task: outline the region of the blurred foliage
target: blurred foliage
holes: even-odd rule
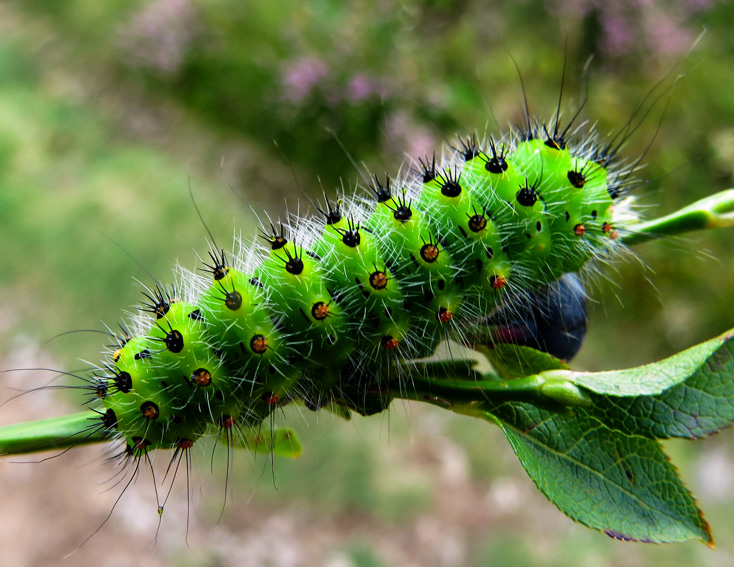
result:
[[[572,116],[588,83],[589,96],[583,114],[603,135],[624,125],[640,103],[660,99],[626,145],[625,154],[651,164],[639,173],[651,182],[638,191],[645,215],[661,214],[730,185],[734,176],[734,5],[717,0],[626,1],[609,3],[551,0],[472,2],[468,0],[295,1],[175,0],[7,0],[0,5],[0,91],[0,352],[17,365],[30,365],[18,352],[57,333],[79,328],[100,329],[99,319],[113,324],[140,296],[131,274],[151,286],[151,278],[104,233],[164,282],[175,259],[194,270],[206,233],[188,198],[188,183],[219,245],[228,248],[233,229],[250,239],[256,223],[247,206],[282,215],[284,197],[293,212],[301,195],[332,194],[341,182],[350,187],[359,176],[348,154],[374,172],[396,171],[406,153],[415,159],[438,148],[455,133],[501,131],[506,123],[523,120],[522,83],[531,112],[546,118],[555,113],[565,61],[564,116]],[[359,447],[351,427],[325,420],[303,435],[306,458],[278,464],[279,490],[268,494],[269,468],[257,485],[259,511],[279,505],[339,516],[346,524],[355,514],[367,517],[373,535],[383,520],[396,532],[451,496],[438,493],[438,446],[458,451],[476,494],[493,493],[475,507],[502,506],[492,487],[501,481],[513,495],[516,468],[497,430],[453,418],[439,425],[418,411],[409,425],[390,423],[391,435],[415,429],[414,449],[386,444],[386,434],[364,441],[385,423],[359,424]],[[734,296],[731,232],[647,244],[637,250],[649,270],[632,260],[602,274],[591,294],[598,302],[578,366],[595,369],[634,365],[664,356],[731,328]],[[469,547],[457,561],[448,549],[443,565],[530,564],[574,565],[715,564],[709,553],[695,544],[665,549],[624,546],[571,526],[540,496],[515,502],[533,509],[492,512],[508,524],[492,534],[470,530],[454,537]],[[79,367],[76,358],[96,359],[99,339],[84,334],[60,338],[47,346],[61,368]],[[704,507],[727,554],[733,551],[726,508],[732,503],[714,492]],[[364,547],[365,538],[351,536],[340,555],[346,565],[379,565],[383,556]],[[684,478],[698,475],[691,446],[684,448]],[[380,450],[412,464],[407,470],[385,465]],[[487,526],[486,512],[470,511],[478,526]],[[693,51],[686,55],[703,26],[709,30]],[[523,543],[547,533],[533,549]],[[723,439],[709,451],[725,450]]]

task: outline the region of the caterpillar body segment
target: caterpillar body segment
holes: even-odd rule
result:
[[[384,410],[391,402],[382,385],[400,373],[399,361],[431,355],[439,343],[448,338],[465,344],[473,326],[496,315],[497,325],[523,324],[526,332],[539,327],[527,324],[546,288],[569,272],[576,272],[594,257],[609,257],[619,225],[611,205],[620,192],[610,188],[610,179],[620,178],[608,161],[594,160],[599,152],[587,139],[575,147],[550,135],[545,127],[515,137],[481,143],[473,136],[461,142],[461,147],[437,163],[436,157],[419,160],[418,170],[400,179],[373,180],[367,197],[355,197],[318,207],[321,215],[263,232],[265,254],[258,262],[254,248],[244,248],[231,262],[225,253],[212,253],[204,275],[187,274],[182,298],[157,290],[132,336],[123,338],[99,378],[103,419],[126,440],[129,454],[137,455],[156,448],[188,448],[206,432],[234,425],[257,427],[278,407],[296,400],[315,410],[329,404],[368,415]],[[549,326],[564,315],[551,313]],[[545,331],[542,341],[553,339],[553,331]]]

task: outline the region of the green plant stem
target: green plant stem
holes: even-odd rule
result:
[[[734,189],[729,189],[697,201],[669,215],[636,224],[629,228],[630,232],[621,236],[622,243],[626,245],[634,245],[665,236],[676,235],[697,230],[726,227],[734,227]]]
[[[105,433],[98,418],[91,411],[85,411],[80,413],[37,421],[21,423],[0,427],[0,455],[11,454],[20,454],[53,450],[61,450],[85,444],[96,443],[109,440],[109,435]]]
[[[559,374],[555,371],[506,381],[496,380],[467,380],[462,377],[454,380],[437,378],[432,376],[414,376],[390,388],[390,395],[395,398],[427,402],[447,407],[463,403],[494,401],[522,401],[558,405],[565,407],[590,405],[591,400],[583,390],[568,380],[551,377]]]

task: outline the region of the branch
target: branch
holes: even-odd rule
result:
[[[109,440],[110,436],[104,429],[98,417],[90,411],[86,411],[79,413],[36,421],[14,424],[0,427],[0,455],[11,454],[20,454],[53,450],[63,450],[81,445],[101,442]]]
[[[622,243],[629,246],[666,236],[676,235],[697,230],[727,227],[734,227],[734,189],[729,189],[705,198],[683,208],[669,215],[655,219],[638,223],[630,227],[630,232],[621,236]]]

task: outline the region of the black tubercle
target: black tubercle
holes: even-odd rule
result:
[[[342,237],[343,244],[351,248],[356,248],[361,243],[360,226],[359,224],[354,222],[353,219],[347,219],[347,229],[335,227],[332,228]]]
[[[240,293],[235,290],[231,292],[227,292],[225,299],[225,304],[228,309],[232,311],[237,311],[241,307],[242,303],[242,297]]]
[[[591,166],[591,162],[587,161],[583,167],[579,169],[578,166],[572,168],[567,172],[567,177],[572,186],[579,189],[583,188],[583,187],[588,180],[587,175]]]
[[[270,224],[270,232],[266,232],[261,226],[259,229],[260,237],[270,245],[271,250],[278,250],[284,247],[289,242],[285,236],[285,231],[282,223],[279,223],[278,230],[271,221]]]
[[[489,172],[495,174],[500,174],[504,172],[508,169],[508,164],[506,160],[506,149],[504,144],[500,144],[499,147],[493,138],[490,138],[489,143],[489,154],[487,154],[487,160],[485,164],[485,169]]]
[[[319,213],[324,217],[326,225],[333,225],[340,221],[343,217],[341,209],[341,201],[338,199],[333,205],[324,192],[324,201],[325,205],[322,207],[319,202],[314,204]]]
[[[115,412],[111,409],[107,409],[107,411],[101,416],[101,420],[103,425],[105,429],[109,430],[117,428],[118,421]]]
[[[171,304],[175,302],[175,289],[170,293],[166,290],[158,286],[156,286],[154,290],[151,291],[152,295],[143,291],[143,294],[150,302],[143,302],[143,311],[145,311],[155,315],[158,320],[163,317],[168,313]]]
[[[609,195],[611,199],[617,199],[621,195],[623,191],[623,186],[620,182],[618,178],[613,180],[609,180],[607,184],[607,190]]]
[[[552,149],[560,150],[564,150],[566,147],[566,141],[564,137],[565,132],[561,133],[558,132],[558,126],[557,123],[552,134],[548,131],[546,123],[542,126],[545,136],[544,145]]]
[[[231,281],[232,289],[228,290],[221,282],[219,283],[220,291],[223,295],[223,300],[227,308],[231,311],[238,311],[242,305],[243,299],[241,294],[236,289],[234,281]],[[193,311],[189,316],[193,315]]]
[[[583,188],[586,181],[585,175],[583,171],[569,170],[567,176],[569,181],[573,187],[578,188]]]
[[[464,138],[459,138],[459,147],[451,147],[456,151],[461,154],[465,161],[470,161],[482,153],[478,143],[476,135],[473,134]]]
[[[516,124],[513,129],[515,136],[519,142],[524,142],[533,140],[538,137],[538,133],[535,126],[528,123],[529,124],[523,125]]]
[[[459,172],[457,168],[453,168],[453,172],[449,169],[443,173],[439,174],[438,181],[440,185],[442,195],[450,198],[454,198],[461,195],[462,189],[460,182],[461,172]]]
[[[393,216],[396,221],[403,222],[410,220],[413,214],[411,207],[412,201],[408,201],[406,198],[406,192],[404,188],[399,195],[394,196],[392,200],[395,204],[394,208],[388,204],[387,205],[393,213]]]
[[[369,184],[368,186],[369,190],[373,193],[378,203],[384,203],[392,198],[391,181],[390,175],[386,174],[384,186],[380,181],[376,173],[374,176],[374,184]]]
[[[226,256],[223,249],[216,254],[209,250],[209,255],[212,261],[212,264],[204,263],[205,268],[202,270],[211,273],[215,281],[218,281],[222,279],[226,276],[230,269],[227,265]]]
[[[430,161],[427,155],[424,162],[424,159],[419,158],[419,169],[418,174],[422,179],[422,183],[428,183],[434,179],[438,176],[436,165],[436,157],[434,153],[430,159]]]
[[[524,186],[520,186],[520,189],[517,194],[516,197],[517,202],[522,206],[528,207],[532,207],[536,203],[538,199],[538,194],[536,188],[533,186],[528,184],[526,179],[526,183]]]
[[[152,355],[148,349],[144,349],[134,355],[134,359],[137,360],[151,359]]]
[[[300,275],[304,269],[304,264],[302,260],[302,249],[301,249],[293,243],[293,250],[292,254],[287,248],[282,248],[286,255],[287,259],[280,258],[284,263],[285,270],[292,275]]]
[[[156,323],[156,326],[165,334],[165,338],[149,337],[153,340],[164,343],[167,350],[173,353],[178,353],[182,351],[184,347],[184,341],[182,333],[171,326],[170,322],[166,321],[169,329],[167,332],[160,324]]]
[[[113,369],[115,388],[116,386],[117,390],[123,393],[129,393],[132,389],[132,378],[129,373],[124,371],[116,372],[115,373]]]
[[[125,325],[121,324],[118,324],[122,333],[120,334],[115,333],[115,337],[119,343],[120,348],[124,347],[133,337],[132,335]]]
[[[473,207],[473,214],[466,213],[469,219],[467,224],[469,228],[472,232],[477,233],[487,228],[488,220],[486,210],[477,211],[476,207]]]
[[[169,351],[174,353],[178,353],[182,351],[184,346],[184,340],[181,332],[173,328],[168,334],[167,332],[164,340],[166,347]]]

